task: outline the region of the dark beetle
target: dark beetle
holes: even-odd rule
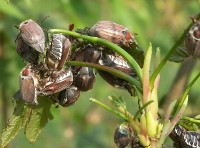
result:
[[[200,21],[198,21],[194,19],[194,21],[193,19],[194,24],[189,31],[186,36],[185,41],[185,45],[187,50],[189,54],[195,57],[200,57]]]
[[[63,90],[59,93],[58,100],[59,104],[63,106],[63,107],[67,107],[75,103],[79,98],[80,94],[80,90],[78,90],[78,88],[74,86],[70,86],[69,88]]]
[[[49,68],[59,70],[63,67],[66,61],[70,56],[71,52],[71,43],[68,38],[67,38],[61,34],[53,34],[52,33],[51,38],[52,36],[51,45],[47,52],[46,59],[46,64],[47,64]]]
[[[17,52],[22,58],[22,59],[31,63],[37,64],[39,56],[39,52],[35,50],[23,41],[22,37],[20,36],[22,35],[19,35],[16,40],[16,48]]]
[[[102,58],[99,60],[99,64],[101,65],[108,66],[108,67],[116,69],[125,73],[126,73],[134,78],[137,78],[137,76],[134,71],[123,58],[118,55],[113,55],[103,54]],[[98,69],[98,74],[107,82],[111,85],[117,88],[127,89],[131,95],[134,95],[134,91],[132,85],[126,81],[115,76],[109,73],[99,70]]]
[[[87,91],[93,88],[93,85],[95,81],[95,77],[96,77],[92,68],[88,67],[82,67],[79,72],[76,76],[74,80],[74,83],[73,83],[79,90],[83,91]]]
[[[45,44],[45,36],[43,30],[36,22],[31,19],[24,21],[19,25],[20,33],[21,36],[24,41],[25,42],[30,46],[39,52],[43,53],[44,52]]]
[[[138,136],[135,134],[130,126],[131,125],[126,124],[122,124],[116,128],[114,135],[114,140],[115,144],[119,147],[117,148],[129,148],[127,147],[134,148],[142,148],[142,146],[140,144]]]
[[[26,67],[26,68],[23,69],[20,74],[20,94],[23,100],[27,103],[35,104],[39,103],[37,101],[37,91],[36,87],[37,83],[37,77],[35,77],[33,72],[32,69],[30,69]]]

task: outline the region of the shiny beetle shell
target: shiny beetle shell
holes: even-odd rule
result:
[[[23,69],[20,74],[20,94],[23,100],[27,103],[35,104],[39,103],[37,101],[37,97],[36,82],[34,77],[33,74],[30,69]]]
[[[73,80],[73,75],[71,71],[71,69],[66,69],[65,70],[55,71],[53,74],[53,76],[49,76],[52,78],[44,84],[46,85],[44,85],[41,79],[40,81],[38,82],[43,84],[40,86],[44,86],[41,88],[39,88],[39,95],[51,95],[55,93],[59,92],[67,88],[72,84]]]
[[[131,127],[127,124],[124,123],[122,124],[116,128],[114,135],[114,140],[115,144],[119,147],[117,148],[129,148],[127,147],[136,148],[142,148],[142,146],[140,144],[138,136],[134,133]]]
[[[24,41],[25,42],[30,46],[39,52],[43,53],[44,52],[45,44],[45,36],[43,30],[34,20],[30,19],[25,21],[24,21],[19,25],[20,33],[21,36]]]
[[[99,60],[99,64],[101,65],[108,66],[123,72],[135,78],[136,76],[135,72],[134,71],[129,65],[126,60],[117,54],[118,55],[115,55],[103,54],[102,58]]]
[[[23,41],[22,37],[20,36],[22,35],[19,35],[16,40],[16,50],[18,54],[22,57],[22,59],[27,61],[31,63],[37,64],[39,56],[39,52],[38,52],[31,47]]]
[[[96,77],[95,79],[95,75],[93,69],[89,67],[82,67],[79,72],[76,76],[74,80],[74,83],[73,83],[79,90],[83,91],[87,91],[93,88],[93,84],[94,84]]]
[[[135,40],[133,36],[128,30],[128,29],[123,26],[113,22],[109,21],[100,21],[92,27],[89,31],[89,35],[98,37],[112,42],[116,44],[122,45],[129,46],[129,44],[131,44],[135,42]]]
[[[68,38],[67,38],[61,34],[52,34],[52,38],[51,45],[47,52],[46,60],[46,64],[52,69],[56,69],[58,70],[62,69],[62,68],[64,65],[66,61],[70,56],[71,52],[71,43]]]
[[[72,60],[75,61],[80,61],[94,63],[98,63],[99,58],[100,60],[101,55],[101,51],[97,50],[95,47],[89,46],[85,46],[87,47],[83,47],[81,48],[76,52],[72,55]],[[80,69],[81,69],[81,66],[72,66],[72,70],[74,74],[77,74]]]
[[[195,57],[200,57],[200,21],[196,21],[187,34],[185,40],[185,45],[187,50],[189,54]]]
[[[103,54],[102,58],[99,60],[99,64],[101,65],[108,66],[112,68],[116,69],[125,73],[133,77],[133,78],[137,78],[137,76],[134,71],[123,58],[117,55],[115,55]],[[126,89],[128,90],[131,95],[134,95],[134,91],[133,88],[130,83],[111,74],[100,70],[98,70],[98,74],[107,82],[111,85],[117,88]]]
[[[78,87],[72,86],[68,87],[70,88],[65,89],[60,92],[58,98],[60,106],[61,104],[63,107],[67,107],[73,104],[79,99],[80,93],[80,91],[76,88]]]

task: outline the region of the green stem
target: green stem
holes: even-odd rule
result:
[[[175,51],[178,46],[184,41],[186,35],[190,29],[193,24],[192,22],[183,33],[179,39],[172,47],[165,57],[163,59],[156,69],[152,75],[150,81],[150,85],[152,89],[155,80],[157,76],[160,72],[161,70],[164,66],[170,57]]]
[[[98,44],[103,45],[115,51],[121,55],[130,65],[135,71],[137,75],[138,76],[140,81],[142,82],[142,72],[140,67],[137,62],[133,59],[131,55],[130,55],[123,49],[117,45],[113,43],[106,40],[95,37],[88,36],[79,34],[79,33],[74,32],[66,30],[60,29],[50,29],[49,32],[52,33],[60,33],[67,34],[71,36],[78,37],[76,38],[81,38],[95,44]]]
[[[193,123],[198,123],[199,125],[200,121],[199,119],[197,119],[185,116],[184,116],[180,118],[182,119],[180,120],[185,120],[189,121]]]
[[[151,100],[150,101],[146,103],[136,112],[134,116],[134,120],[136,120],[138,115],[139,115],[142,111],[143,110],[150,104],[154,102],[155,101]]]
[[[126,121],[128,121],[128,118],[123,114],[119,112],[114,110],[108,106],[97,100],[93,98],[90,98],[90,101],[99,105],[103,108],[111,112],[120,117]]]
[[[103,66],[98,64],[83,62],[73,61],[67,61],[66,63],[67,65],[82,66],[91,67],[96,69],[105,71],[114,75],[129,82],[129,83],[133,85],[142,93],[142,88],[141,83],[132,77],[125,73],[115,69],[111,68],[107,66]]]
[[[174,111],[173,114],[174,117],[177,113],[177,111],[178,113],[181,108],[183,104],[184,103],[187,96],[191,88],[196,81],[200,76],[200,71],[197,75],[187,87],[181,99],[176,106]]]

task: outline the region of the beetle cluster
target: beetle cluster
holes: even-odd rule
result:
[[[20,32],[16,40],[17,53],[21,56],[24,61],[29,61],[20,73],[20,93],[21,97],[26,103],[37,104],[37,96],[53,96],[54,100],[63,106],[69,106],[78,100],[81,91],[87,91],[93,88],[93,85],[95,81],[96,73],[91,67],[69,66],[64,63],[69,60],[86,62],[99,64],[122,71],[135,78],[137,77],[133,69],[129,65],[126,60],[117,53],[108,49],[107,47],[92,44],[79,41],[78,39],[70,36],[66,36],[62,34],[55,34],[49,33],[46,35],[42,28],[33,20],[29,19],[21,23],[19,27]],[[140,55],[141,55],[138,61],[142,67],[143,61],[143,51],[138,46],[133,35],[124,26],[108,21],[101,21],[90,28],[78,29],[77,32],[81,34],[98,37],[112,42],[120,46],[125,50],[133,55],[133,57],[138,55],[133,54],[137,47]],[[127,89],[133,96],[133,87],[126,81],[119,78],[118,77],[106,72],[98,70],[99,75],[110,84],[116,87]],[[42,54],[42,60],[40,59]]]

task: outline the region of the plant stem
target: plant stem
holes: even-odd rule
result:
[[[167,54],[163,59],[156,69],[152,75],[150,81],[150,85],[152,89],[155,80],[157,76],[160,72],[161,70],[164,66],[170,57],[175,51],[178,46],[184,41],[186,35],[190,29],[193,24],[192,22],[183,33],[180,37],[178,41],[172,46],[170,50]]]
[[[125,117],[125,115],[119,112],[114,110],[108,106],[97,100],[93,98],[90,98],[89,100],[94,103],[98,104],[99,105],[105,109],[115,114],[120,117],[126,121],[128,121],[128,118]]]
[[[173,114],[174,117],[177,113],[178,111],[179,113],[179,109],[180,110],[182,106],[185,101],[185,99],[186,99],[189,92],[191,88],[196,81],[200,76],[200,71],[197,75],[187,87],[181,99],[176,106],[174,111]]]
[[[129,82],[131,84],[135,86],[140,92],[141,94],[142,92],[142,88],[141,83],[132,77],[125,73],[115,69],[111,68],[107,66],[103,66],[98,64],[83,62],[73,61],[67,61],[66,64],[69,65],[80,66],[93,67],[93,68],[105,71],[114,75]]]
[[[140,81],[142,81],[142,72],[140,67],[137,62],[133,59],[131,55],[130,55],[123,49],[117,45],[113,43],[103,39],[101,39],[97,37],[93,37],[79,34],[79,33],[74,32],[66,30],[60,29],[50,29],[49,32],[52,33],[61,33],[65,34],[79,38],[81,38],[95,44],[98,44],[103,45],[115,51],[121,55],[130,65],[135,71],[137,75],[138,76]]]

